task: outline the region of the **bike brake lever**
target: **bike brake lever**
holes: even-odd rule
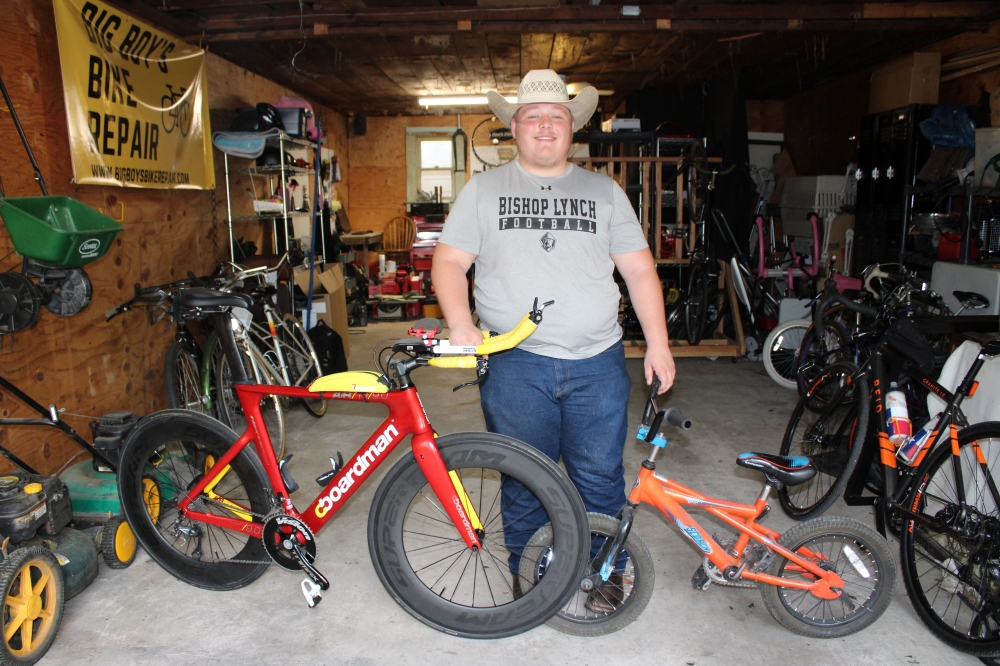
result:
[[[463,383],[453,388],[453,393],[467,386],[478,385],[484,383],[488,375],[489,368],[488,363],[488,359],[482,358],[477,358],[477,377],[475,380]]]

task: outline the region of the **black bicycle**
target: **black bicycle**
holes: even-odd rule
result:
[[[826,510],[842,492],[847,505],[875,505],[876,526],[883,535],[888,531],[899,537],[901,570],[911,602],[924,624],[946,643],[959,650],[980,657],[1000,657],[1000,488],[992,471],[1000,458],[1000,421],[969,425],[961,409],[962,402],[977,391],[976,377],[987,358],[1000,355],[1000,337],[985,344],[954,393],[946,389],[928,375],[934,368],[933,352],[923,337],[951,326],[969,326],[965,319],[939,317],[925,321],[923,329],[912,319],[896,319],[863,366],[837,362],[826,369],[810,389],[810,394],[822,392],[827,396],[818,412],[808,409],[808,397],[800,400],[783,439],[781,454],[810,456],[820,473],[806,483],[779,491],[780,504],[787,514],[798,519],[812,518]],[[939,396],[947,404],[941,413],[924,427],[926,438],[903,444],[899,453],[890,441],[885,396],[893,378],[899,387],[918,386]],[[874,317],[875,309],[840,296],[843,307]],[[869,437],[869,414],[874,415],[874,433]]]

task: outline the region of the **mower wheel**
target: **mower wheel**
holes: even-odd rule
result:
[[[124,569],[131,565],[135,558],[137,550],[137,543],[131,528],[121,515],[115,515],[110,518],[102,528],[101,545],[102,556],[105,563],[112,569]]]

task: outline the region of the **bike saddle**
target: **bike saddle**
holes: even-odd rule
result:
[[[752,452],[745,452],[738,456],[737,465],[762,471],[769,480],[773,479],[787,486],[795,486],[811,479],[816,474],[816,470],[811,460],[807,457],[774,455]]]
[[[242,307],[249,308],[253,306],[253,300],[249,295],[238,293],[232,293],[222,292],[205,288],[188,288],[176,292],[175,298],[180,306],[188,308]]]
[[[989,300],[984,296],[978,293],[963,291],[953,291],[954,297],[968,309],[979,309],[989,307]]]

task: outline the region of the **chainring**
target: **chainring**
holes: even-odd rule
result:
[[[314,562],[316,557],[316,545],[314,535],[304,522],[297,518],[280,513],[276,513],[269,516],[265,521],[263,529],[262,539],[265,550],[274,562],[286,570],[297,571],[302,569],[292,551],[290,539],[297,539],[310,563]]]
[[[35,323],[40,315],[42,295],[37,286],[29,279],[20,273],[10,272],[1,272],[0,277],[0,333],[4,334],[28,328]]]

